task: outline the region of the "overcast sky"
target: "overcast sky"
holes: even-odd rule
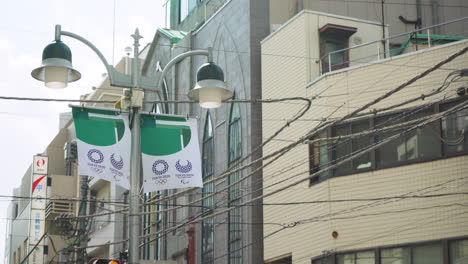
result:
[[[40,65],[43,48],[54,39],[54,24],[61,24],[64,31],[68,31],[81,35],[93,43],[105,56],[111,64],[113,57],[116,63],[124,54],[124,48],[132,45],[131,35],[137,27],[144,38],[141,40],[142,46],[151,41],[156,29],[164,26],[163,0],[101,0],[97,1],[85,0],[76,1],[56,0],[17,0],[13,1],[4,1],[0,13],[0,54],[5,60],[0,66],[0,96],[79,99],[79,95],[91,92],[91,87],[98,85],[105,68],[96,55],[85,45],[67,37],[61,39],[71,48],[73,57],[73,66],[82,73],[82,79],[69,85],[65,90],[46,89],[42,83],[31,78],[30,71]],[[42,153],[58,131],[59,113],[69,111],[68,103],[13,101],[0,100],[0,158],[2,162],[1,173],[0,195],[12,195],[13,188],[18,187],[27,167],[31,164],[34,154]],[[9,199],[0,198],[0,262],[4,261],[5,234],[7,221],[6,214]],[[115,22],[115,49],[112,55],[113,45],[114,20]]]

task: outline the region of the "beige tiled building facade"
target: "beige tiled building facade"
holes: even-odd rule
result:
[[[468,177],[468,146],[467,141],[468,113],[466,109],[408,132],[396,139],[351,161],[318,174],[319,170],[326,170],[340,161],[396,133],[400,133],[457,104],[465,102],[468,77],[463,77],[456,71],[468,68],[468,52],[460,55],[397,92],[364,110],[360,115],[331,126],[313,138],[303,138],[307,133],[318,126],[342,117],[382,96],[454,54],[468,47],[468,41],[463,40],[359,65],[349,64],[342,68],[320,75],[320,64],[316,62],[320,48],[320,30],[329,24],[356,28],[350,39],[356,36],[375,36],[373,23],[304,11],[262,42],[262,98],[306,97],[312,99],[312,105],[305,115],[288,127],[263,149],[265,156],[299,139],[303,142],[263,170],[264,196],[302,179],[299,183],[264,199],[264,255],[266,263],[313,263],[359,264],[422,263],[429,264],[468,263],[468,214],[467,207]],[[265,140],[303,109],[304,105],[290,102],[263,105],[263,126]],[[349,60],[366,54],[364,49],[361,54],[349,54]],[[397,105],[412,98],[419,98],[409,104]]]

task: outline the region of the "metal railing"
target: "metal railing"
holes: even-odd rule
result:
[[[416,29],[412,31],[406,32],[369,42],[330,52],[322,56],[318,61],[321,74],[350,66],[360,65],[358,63],[367,63],[373,61],[377,61],[386,58],[400,55],[408,48],[412,41],[416,40],[416,51],[420,48],[429,48],[437,44],[442,39],[433,39],[432,31],[436,28],[460,22],[468,21],[468,16],[460,18],[434,25]],[[359,48],[368,48],[369,52],[364,52],[367,55],[360,57],[352,58],[349,55],[350,60],[334,65],[332,61],[333,56],[342,53],[350,53],[350,51]],[[392,49],[390,47],[390,41],[401,37],[406,37],[406,41],[399,47]],[[369,51],[373,49],[368,47],[375,44],[377,52],[375,53]],[[424,39],[423,44],[418,47],[418,40]],[[458,32],[462,34],[456,36],[463,36],[467,31],[462,32]],[[327,65],[324,72],[323,65]],[[455,38],[450,41],[457,41]],[[343,54],[343,58],[348,57]],[[453,35],[447,35],[448,38]]]

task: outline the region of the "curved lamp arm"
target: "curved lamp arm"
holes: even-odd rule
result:
[[[106,69],[111,85],[121,87],[131,88],[135,87],[135,83],[130,75],[124,74],[119,72],[111,65],[108,62],[104,56],[91,42],[84,38],[74,33],[66,31],[62,31],[60,25],[56,25],[55,30],[55,40],[60,40],[61,36],[67,36],[75,39],[83,43],[96,53],[104,65]],[[139,45],[137,40],[141,37],[137,34],[131,36],[134,37],[135,43],[134,45]],[[156,88],[151,85],[148,87],[146,87],[149,82],[144,80],[145,86],[139,88]],[[138,83],[141,81],[137,79]]]
[[[112,82],[112,75],[114,71],[115,73],[114,67],[109,64],[103,54],[90,42],[86,39],[76,34],[66,31],[62,31],[61,29],[61,25],[56,25],[55,28],[55,40],[60,40],[61,35],[70,37],[82,42],[90,48],[96,53],[103,63],[111,80],[111,84]]]
[[[199,55],[203,55],[207,56],[209,61],[212,61],[211,48],[207,49],[209,50],[199,50],[189,51],[181,54],[175,57],[171,60],[168,63],[164,68],[158,81],[158,83],[156,87],[159,89],[162,85],[164,78],[164,77],[168,70],[170,68],[174,65],[187,57],[192,56]]]
[[[198,50],[190,51],[180,54],[169,61],[167,65],[165,66],[160,75],[158,81],[156,88],[160,91],[162,91],[162,85],[164,81],[164,78],[168,70],[174,65],[187,57],[192,56],[200,55],[204,55],[208,57],[208,61],[211,62],[212,60],[212,48],[208,48],[208,50]],[[152,112],[156,110],[156,103],[154,103],[152,108]]]

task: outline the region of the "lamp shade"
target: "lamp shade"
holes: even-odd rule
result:
[[[38,80],[45,82],[45,86],[51,88],[65,88],[69,82],[73,82],[81,78],[81,74],[72,67],[72,55],[69,47],[59,40],[58,40],[50,44],[44,49],[42,56],[42,65],[31,72],[32,77]]]
[[[233,92],[227,89],[226,85],[224,81],[224,74],[221,68],[217,65],[212,62],[208,62],[200,66],[197,72],[197,82],[194,88],[187,95],[190,100],[198,101],[201,107],[206,108],[216,108],[220,106],[222,101],[232,98]]]

